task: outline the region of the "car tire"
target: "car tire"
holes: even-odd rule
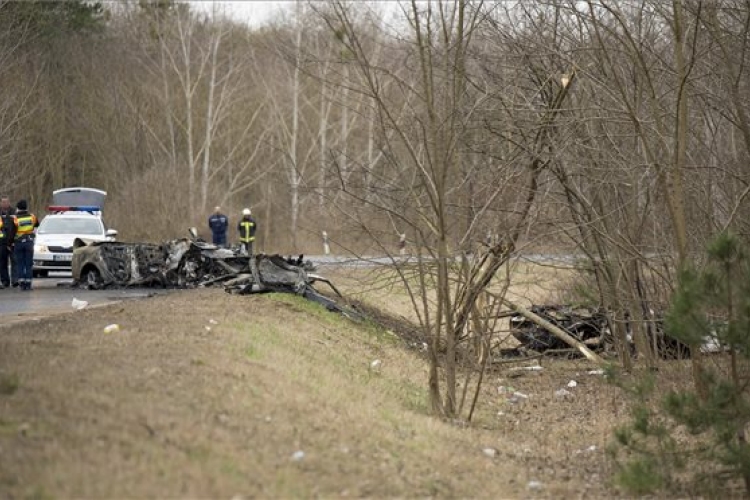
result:
[[[101,287],[103,281],[100,272],[94,267],[88,267],[83,274],[83,284],[89,289],[97,289]]]

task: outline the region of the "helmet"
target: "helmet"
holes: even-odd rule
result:
[[[246,216],[249,215],[251,215],[251,210],[249,208],[245,208],[244,210],[243,208],[242,214]]]

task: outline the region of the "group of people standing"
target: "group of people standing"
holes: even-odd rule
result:
[[[33,271],[33,262],[35,231],[39,224],[37,217],[28,211],[28,204],[26,200],[19,200],[14,208],[11,204],[9,197],[3,195],[0,199],[0,288],[17,287],[21,290],[31,290]]]
[[[249,255],[253,255],[253,245],[257,228],[257,224],[249,207],[242,210],[242,217],[237,225],[237,229],[239,233],[239,239],[243,253]],[[227,247],[227,232],[229,225],[229,218],[221,212],[221,208],[218,206],[214,208],[214,213],[209,217],[208,222],[209,227],[212,233],[212,242],[218,246]]]

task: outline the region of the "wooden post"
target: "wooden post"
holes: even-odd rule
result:
[[[323,245],[324,255],[329,255],[330,253],[330,249],[327,231],[322,231]]]

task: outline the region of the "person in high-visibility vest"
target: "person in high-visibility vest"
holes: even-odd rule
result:
[[[15,230],[14,243],[14,251],[18,268],[18,279],[20,290],[31,290],[32,286],[35,231],[39,224],[37,217],[28,211],[28,205],[26,200],[20,200],[17,204],[17,210],[14,219]]]
[[[244,253],[251,256],[253,255],[253,245],[257,228],[257,224],[251,215],[251,211],[249,208],[245,208],[242,213],[243,217],[238,224],[239,238]]]

